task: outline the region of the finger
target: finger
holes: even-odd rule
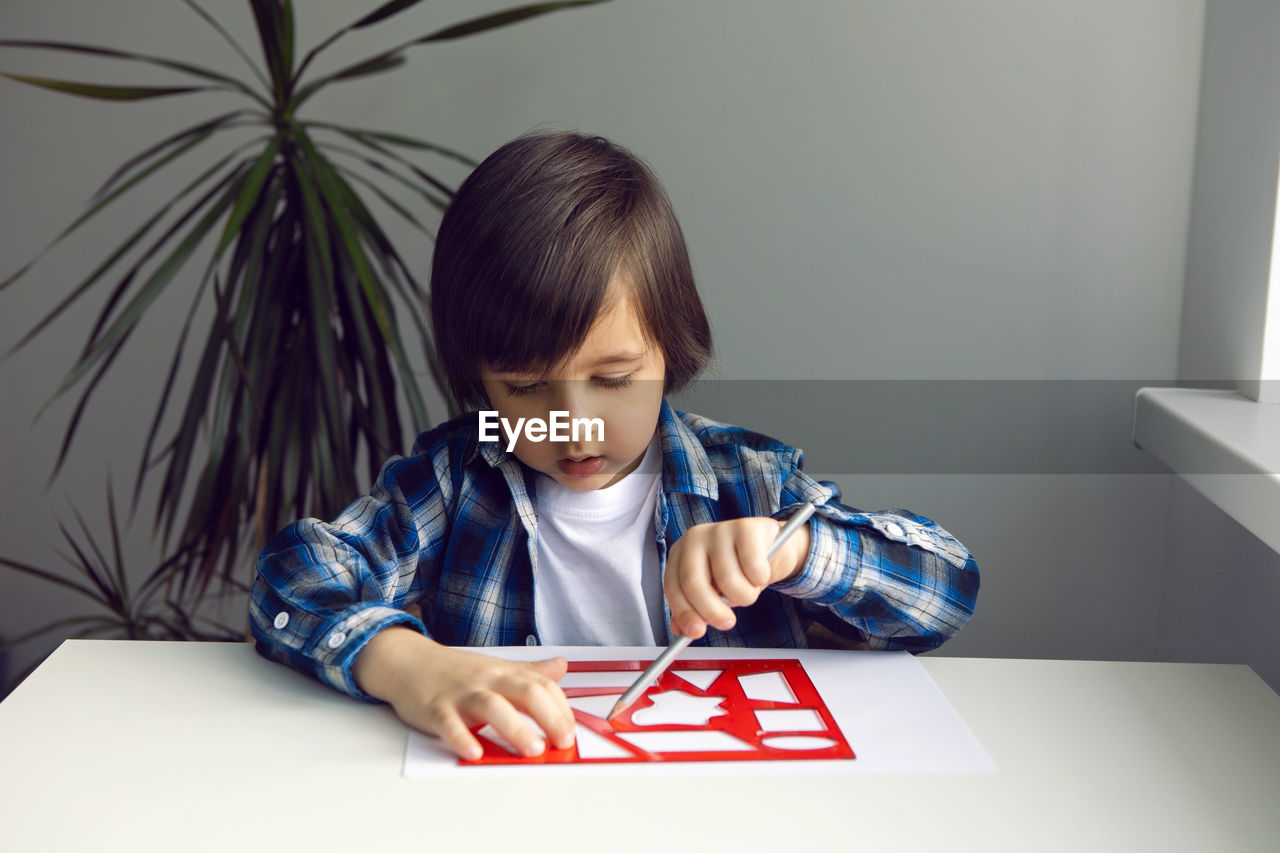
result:
[[[772,567],[766,555],[773,540],[770,535],[776,538],[776,531],[769,533],[769,525],[753,525],[751,529],[752,535],[741,537],[736,543],[739,564],[747,581],[756,588],[756,595],[771,582],[773,575]],[[780,530],[781,525],[775,522]]]
[[[484,690],[472,694],[459,703],[459,708],[475,722],[487,723],[520,754],[530,758],[541,755],[545,749],[545,744],[541,737],[533,731],[529,724],[506,697],[492,690]]]
[[[541,675],[554,681],[558,682],[567,673],[568,665],[567,659],[563,657],[550,658],[529,663],[529,666]]]
[[[757,598],[759,591],[747,578],[741,565],[734,535],[727,535],[717,543],[711,555],[711,571],[714,584],[729,606],[744,606],[753,603]],[[725,629],[733,626],[716,623],[718,628]]]
[[[433,719],[415,727],[436,735],[461,759],[475,761],[482,757],[483,750],[479,742],[456,712],[448,710],[435,714]]]
[[[671,625],[673,632],[683,635],[696,640],[705,633],[705,625],[697,618],[696,613],[685,597],[680,587],[679,576],[685,570],[683,553],[673,549],[664,579],[664,586],[668,607],[671,614]]]
[[[724,602],[712,582],[711,577],[712,572],[710,555],[705,550],[695,549],[685,555],[686,566],[679,579],[681,592],[698,619],[722,629],[733,626],[734,618],[732,611]]]
[[[549,741],[558,748],[565,749],[574,744],[575,719],[564,693],[556,683],[545,677],[538,677],[526,681],[507,694],[519,710],[530,716],[545,733]]]

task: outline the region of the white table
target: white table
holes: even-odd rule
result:
[[[365,706],[258,657],[247,645],[68,641],[0,706],[0,851],[20,851],[573,850],[609,851],[1098,850],[1280,850],[1280,699],[1247,666],[926,658],[922,662],[1001,770],[998,774],[599,779],[412,781],[400,777],[406,730],[385,706]]]

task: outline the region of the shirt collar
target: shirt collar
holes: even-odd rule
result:
[[[469,461],[477,454],[491,467],[496,467],[508,459],[514,460],[515,456],[504,449],[504,443],[507,439],[505,433],[499,430],[500,439],[496,441],[479,441],[477,436],[476,449]],[[476,420],[478,437],[479,413],[472,413]]]
[[[718,496],[718,484],[713,467],[702,444],[695,433],[683,422],[664,398],[661,404],[658,426],[661,445],[663,483],[667,490],[694,494],[715,500]],[[505,450],[502,442],[477,442],[476,453],[491,467],[496,468],[506,463],[519,464],[515,455]]]

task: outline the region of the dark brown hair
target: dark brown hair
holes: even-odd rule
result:
[[[651,171],[630,152],[602,137],[569,132],[526,134],[504,145],[483,161],[460,186],[438,229],[430,283],[430,304],[436,349],[453,394],[465,406],[483,405],[486,397],[478,375],[482,364],[499,370],[548,369],[580,347],[602,307],[615,272],[626,272],[630,297],[648,336],[660,347],[666,363],[666,392],[680,388],[700,372],[711,356],[711,332],[695,283],[685,242],[668,197]]]

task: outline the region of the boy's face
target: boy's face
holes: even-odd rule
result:
[[[598,418],[604,421],[603,440],[596,433],[586,440],[585,430],[580,430],[578,441],[530,441],[521,429],[514,453],[522,463],[577,491],[595,490],[614,484],[637,467],[656,430],[664,387],[665,363],[661,350],[647,339],[629,298],[623,295],[599,315],[579,350],[546,374],[495,371],[484,365],[480,376],[492,407],[514,427],[518,418],[536,418],[549,423],[551,411],[567,411],[569,419]],[[509,438],[500,429],[504,448]]]

